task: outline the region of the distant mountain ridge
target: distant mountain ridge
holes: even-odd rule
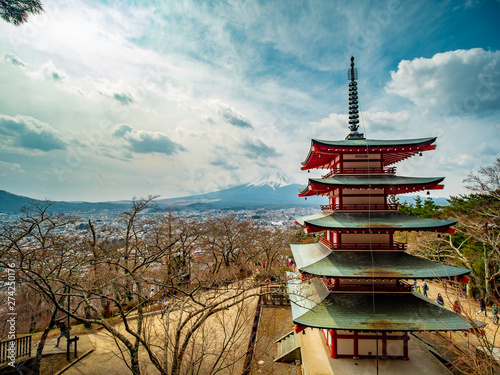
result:
[[[160,199],[156,201],[161,209],[243,209],[247,208],[251,209],[263,207],[276,208],[281,208],[303,206],[319,206],[328,202],[326,197],[310,197],[306,199],[298,197],[299,190],[303,189],[305,185],[294,183],[292,179],[279,172],[273,175],[267,176],[254,183],[244,184],[213,192],[177,198]],[[129,203],[124,201],[110,202],[66,202],[61,201],[53,203],[52,212],[77,212],[122,211],[130,208]],[[40,204],[43,200],[37,200],[0,190],[0,213],[19,213],[22,207],[30,205],[32,202]],[[415,196],[407,196],[398,196],[400,202],[414,203]],[[437,205],[448,205],[447,198],[432,198]],[[423,194],[422,199],[427,199]]]
[[[124,210],[129,208],[129,204],[108,202],[75,202],[55,201],[51,201],[53,204],[49,211],[54,212],[92,212],[111,211]],[[28,207],[34,204],[45,204],[45,200],[32,199],[28,197],[16,195],[0,189],[0,213],[20,213],[23,207]]]

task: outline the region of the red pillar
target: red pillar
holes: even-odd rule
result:
[[[331,357],[333,358],[337,358],[337,335],[336,330],[333,330],[332,328],[331,333]]]

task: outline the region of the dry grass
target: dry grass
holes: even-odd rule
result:
[[[273,362],[275,355],[274,342],[281,337],[292,330],[294,326],[292,319],[290,307],[285,308],[281,307],[263,307],[258,331],[254,359],[253,359],[251,375],[261,374],[284,375],[301,375],[300,367],[289,364],[275,363]]]

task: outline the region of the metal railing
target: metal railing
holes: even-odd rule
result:
[[[323,236],[318,236],[319,242],[327,247],[332,250],[344,250],[348,251],[355,250],[367,251],[374,250],[398,251],[402,251],[406,250],[406,244],[398,242],[388,243],[348,243],[336,244],[329,241]]]
[[[328,212],[347,210],[352,211],[362,210],[366,211],[370,210],[386,210],[397,211],[399,207],[399,204],[345,204],[337,205],[331,204],[329,205],[321,205],[321,210]]]
[[[20,337],[14,339],[2,341],[0,343],[0,365],[8,362],[12,362],[19,358],[26,357],[26,356],[31,357],[31,334],[26,336]]]
[[[277,306],[290,305],[290,301],[287,292],[286,283],[281,285],[269,285],[261,287],[261,291],[262,301],[263,305],[270,306]]]

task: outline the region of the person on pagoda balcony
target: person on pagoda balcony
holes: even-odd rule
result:
[[[436,300],[436,302],[442,306],[444,306],[444,301],[442,296],[441,293],[438,293]]]

